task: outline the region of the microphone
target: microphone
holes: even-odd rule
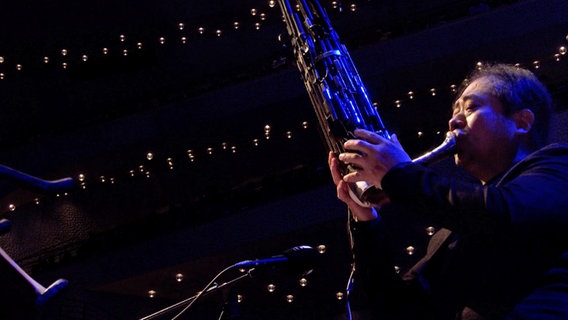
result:
[[[16,185],[35,192],[44,193],[53,193],[70,190],[75,186],[75,181],[70,177],[68,177],[56,180],[48,180],[39,178],[3,165],[0,165],[0,178]]]
[[[68,285],[68,281],[65,279],[59,279],[53,283],[48,287],[43,290],[44,291],[40,293],[36,299],[36,304],[41,305],[45,303],[51,298]]]
[[[6,233],[10,230],[11,226],[9,220],[5,219],[1,219],[0,222],[0,235],[2,235]]]
[[[309,246],[302,245],[291,248],[285,251],[282,255],[278,255],[263,259],[247,260],[235,264],[235,267],[242,268],[250,268],[271,265],[283,264],[290,272],[297,273],[310,272],[317,263],[320,255],[317,250]]]

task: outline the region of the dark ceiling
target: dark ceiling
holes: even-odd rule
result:
[[[277,268],[268,268],[203,298],[187,312],[188,319],[216,319],[226,298],[241,293],[245,300],[240,305],[244,319],[342,319],[345,305],[335,294],[344,291],[350,264],[349,242],[345,230],[345,208],[336,198],[326,168],[324,148],[315,126],[315,118],[286,42],[277,40],[285,31],[278,6],[271,7],[268,1],[40,1],[25,0],[1,5],[0,21],[0,107],[4,121],[0,129],[0,163],[48,180],[69,176],[77,180],[77,187],[63,194],[38,194],[1,180],[0,215],[11,222],[11,230],[0,237],[0,246],[20,265],[45,286],[62,277],[70,284],[41,309],[43,319],[137,319],[196,294],[219,271],[237,261],[275,255],[297,245],[327,246],[320,263],[307,277],[309,286],[298,286],[298,274],[288,274]],[[390,1],[366,0],[341,3],[342,10],[332,7],[332,1],[322,1],[390,130],[397,133],[413,156],[438,144],[445,129],[451,97],[450,85],[459,83],[478,60],[498,60],[532,67],[551,89],[561,112],[566,108],[567,66],[562,54],[556,62],[559,47],[567,44],[567,5],[562,1]],[[426,241],[420,222],[412,221],[407,229],[395,231],[404,243]],[[412,263],[412,257],[402,254],[401,265]],[[277,283],[275,294],[267,292],[268,283]],[[182,282],[174,281],[177,273],[185,275]],[[294,294],[294,303],[285,301],[288,294]],[[156,297],[148,298],[148,290],[156,290]],[[172,313],[159,319],[172,319]]]

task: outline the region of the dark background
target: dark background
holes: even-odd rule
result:
[[[198,293],[218,272],[238,261],[273,256],[299,245],[327,247],[303,288],[298,282],[300,275],[271,267],[206,296],[186,313],[186,319],[217,319],[225,301],[239,293],[245,298],[239,306],[243,319],[344,319],[345,301],[336,297],[344,291],[350,268],[349,242],[345,227],[346,209],[335,197],[313,111],[286,42],[277,41],[285,31],[278,6],[271,7],[268,1],[91,1],[16,1],[2,5],[0,12],[0,142],[0,163],[44,179],[75,178],[78,187],[58,194],[39,194],[1,180],[0,217],[11,221],[11,230],[0,237],[0,246],[29,274],[45,287],[62,277],[70,284],[39,309],[42,319],[137,319]],[[322,1],[338,34],[346,45],[388,129],[396,134],[413,157],[440,143],[446,130],[453,84],[459,84],[478,61],[503,61],[531,68],[551,90],[557,105],[552,141],[566,140],[567,58],[559,48],[568,45],[568,9],[565,1],[366,1],[342,2],[343,11],[333,7],[331,1]],[[404,268],[423,253],[421,245],[428,239],[423,222],[409,221],[407,227],[392,231],[400,237],[399,267]],[[19,287],[1,286],[8,296],[18,297]],[[23,305],[3,303],[5,309],[30,310]],[[445,161],[438,166],[442,170],[454,170]],[[274,293],[266,290],[269,283],[277,285]],[[411,245],[417,249],[409,256],[405,248]],[[240,274],[227,274],[220,284]],[[181,283],[174,279],[177,273],[184,274]],[[294,302],[285,301],[288,294],[294,295]],[[149,289],[157,293],[150,299]]]

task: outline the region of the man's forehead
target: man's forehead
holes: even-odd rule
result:
[[[495,85],[498,85],[498,81],[493,77],[483,77],[475,80],[470,83],[464,90],[461,94],[459,98],[454,102],[453,106],[454,108],[459,105],[470,100],[478,98],[482,96],[490,95],[494,96],[496,91]]]
[[[491,77],[487,76],[483,77],[477,79],[473,81],[466,87],[461,96],[465,96],[470,95],[474,92],[477,92],[487,94],[492,94],[495,92],[495,88],[499,83],[498,79]]]

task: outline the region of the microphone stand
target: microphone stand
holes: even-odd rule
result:
[[[203,291],[191,297],[176,303],[163,309],[139,319],[140,320],[148,320],[155,319],[160,316],[170,312],[181,307],[186,306],[193,302],[197,299],[208,294],[216,291],[228,285],[231,285],[247,277],[252,277],[252,271],[254,271],[254,268],[250,269],[244,274],[236,278],[226,282],[219,285],[215,284]]]
[[[233,287],[228,290],[227,296],[224,303],[218,318],[218,320],[231,320],[240,319],[240,312],[238,304],[239,304],[238,300],[238,296],[235,291]]]
[[[23,270],[1,247],[0,250],[0,284],[3,288],[0,291],[0,299],[4,305],[0,310],[0,317],[17,315],[26,318],[25,314],[31,315],[36,313],[38,307],[45,303],[68,284],[68,281],[64,279],[59,279],[47,287],[44,287]],[[72,189],[75,183],[73,179],[69,177],[57,180],[48,180],[42,179],[0,164],[0,178],[30,191],[42,193],[52,193]],[[9,220],[5,219],[0,219],[0,235],[7,233],[11,227]]]

